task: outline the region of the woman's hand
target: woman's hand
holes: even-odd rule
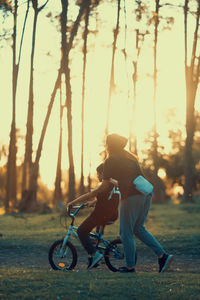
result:
[[[110,178],[109,181],[113,184],[118,187],[118,181],[112,178]]]

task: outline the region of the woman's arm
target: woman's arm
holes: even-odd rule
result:
[[[110,181],[108,180],[103,180],[101,184],[98,187],[87,193],[82,195],[74,200],[68,203],[67,206],[71,205],[75,205],[75,204],[84,202],[88,200],[97,196],[99,194],[97,193],[103,192],[109,189],[110,185]]]

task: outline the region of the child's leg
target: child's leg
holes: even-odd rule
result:
[[[97,226],[96,218],[94,214],[91,214],[88,218],[87,217],[79,227],[77,231],[79,238],[83,246],[88,253],[90,255],[94,254],[96,251],[89,236],[90,231],[95,227]]]
[[[96,228],[96,233],[99,233],[100,229],[100,228],[99,224]]]
[[[96,228],[96,233],[100,233],[103,234],[104,232],[105,225],[101,224],[103,225],[98,225]]]

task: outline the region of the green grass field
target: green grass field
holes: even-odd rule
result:
[[[0,216],[0,299],[99,299],[196,299],[200,299],[200,236],[199,232],[200,216],[200,204],[180,205],[166,204],[164,205],[152,205],[146,225],[150,232],[155,235],[167,251],[175,255],[175,259],[169,271],[162,274],[158,273],[157,259],[153,252],[137,240],[136,242],[138,255],[137,274],[128,274],[112,273],[105,266],[87,271],[84,263],[78,263],[75,269],[67,272],[55,271],[50,268],[47,257],[49,247],[54,241],[63,237],[66,230],[60,225],[58,213],[47,214],[12,214]],[[119,219],[115,224],[106,228],[105,235],[112,240],[118,236]],[[78,247],[78,256],[87,258],[85,252],[76,240],[74,244]],[[77,219],[77,226],[88,215],[89,211],[85,209]]]

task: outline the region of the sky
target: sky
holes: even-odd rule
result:
[[[116,4],[105,3],[98,8],[100,22],[96,22],[95,16],[90,16],[90,30],[99,30],[98,35],[90,34],[88,38],[89,49],[88,50],[86,72],[85,139],[85,175],[89,172],[90,161],[92,165],[92,173],[101,161],[99,153],[103,150],[102,143],[105,126],[112,50],[113,28],[116,23]],[[175,17],[175,21],[171,30],[163,30],[159,32],[158,49],[158,79],[157,102],[157,125],[160,136],[160,143],[165,146],[165,151],[170,151],[170,145],[168,137],[168,130],[179,126],[184,131],[185,112],[184,46],[183,15],[181,10],[164,9],[162,14]],[[57,17],[60,13],[59,1],[51,0],[45,9],[39,14],[38,21],[34,73],[34,100],[35,104],[34,121],[34,150],[36,150],[46,112],[57,74],[60,58],[60,34],[57,27],[59,23]],[[137,25],[133,18],[132,1],[126,1],[126,19],[124,13],[124,2],[122,1],[120,24],[120,33],[118,38],[115,65],[115,80],[116,88],[112,96],[110,122],[110,133],[115,132],[128,137],[130,124],[133,93],[132,82],[131,78],[133,70],[132,62],[135,54],[134,45],[134,30]],[[153,122],[153,80],[151,76],[153,72],[153,58],[152,41],[149,35],[143,46],[139,63],[139,72],[137,92],[137,111],[135,123],[140,157],[142,151],[145,147],[144,140],[148,131],[152,128]],[[11,42],[0,41],[0,88],[1,92],[0,115],[0,145],[9,143],[9,136],[12,108],[12,92],[11,88],[12,72],[12,55]],[[76,39],[74,48],[71,52],[71,78],[73,97],[72,111],[73,115],[73,147],[76,173],[80,173],[81,127],[82,52],[82,42]],[[59,128],[59,95],[57,95],[46,135],[40,164],[41,176],[43,182],[52,188],[55,178],[58,148]],[[23,43],[19,83],[17,93],[17,109],[16,113],[17,123],[21,135],[25,135],[26,129],[27,106],[30,59],[32,27],[32,8],[29,17]],[[67,119],[64,111],[63,128],[64,133],[62,166],[63,170],[68,167],[67,146]],[[26,7],[25,3],[19,7],[19,16],[18,32],[21,31]],[[24,142],[21,138],[18,143],[18,164],[24,155]],[[172,122],[167,124],[167,112],[171,109],[175,109],[176,119]],[[0,33],[3,27],[12,27],[12,18],[7,18],[0,26]],[[69,10],[73,20],[77,13],[77,7],[71,6]],[[127,62],[121,50],[126,46],[127,56]],[[52,18],[45,17],[51,9],[53,11]],[[196,109],[200,111],[200,104],[197,100]],[[193,19],[191,18],[191,30],[193,25]],[[127,25],[125,30],[125,20]]]

